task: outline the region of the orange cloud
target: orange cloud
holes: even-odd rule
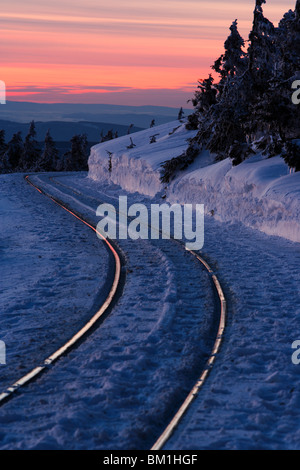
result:
[[[20,99],[40,99],[41,93],[37,90],[44,90],[48,100],[54,101],[58,99],[54,90],[60,88],[59,96],[62,100],[66,95],[91,94],[101,102],[104,93],[120,93],[120,87],[138,90],[154,89],[191,90],[191,82],[197,84],[198,78],[207,76],[211,71],[210,66],[222,51],[232,20],[238,18],[240,30],[246,40],[251,26],[254,0],[246,0],[242,3],[237,0],[224,1],[188,0],[184,2],[177,0],[154,0],[148,1],[130,0],[126,2],[119,0],[86,0],[83,5],[81,0],[54,0],[48,4],[35,0],[11,0],[2,7],[0,15],[3,25],[1,29],[2,63],[0,79],[6,82],[8,99],[12,97]],[[290,0],[273,0],[272,7],[268,6],[268,13],[279,20],[283,12],[293,7]],[[114,92],[106,87],[116,87]],[[53,89],[53,97],[48,93]]]

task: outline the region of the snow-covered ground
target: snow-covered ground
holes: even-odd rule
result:
[[[33,176],[35,182],[94,222],[97,205],[104,201],[116,205],[119,195],[128,195],[129,203],[142,202],[147,205],[160,201],[163,194],[171,201],[204,203],[206,208],[204,248],[200,251],[218,275],[227,297],[228,315],[224,340],[213,369],[206,383],[165,448],[170,449],[300,449],[300,366],[292,363],[292,343],[300,338],[300,285],[299,278],[300,244],[287,239],[299,240],[299,174],[290,174],[280,158],[265,160],[258,156],[233,169],[228,161],[212,164],[210,156],[204,153],[166,189],[159,182],[160,162],[180,154],[186,146],[185,139],[193,135],[181,127],[169,135],[179,122],[132,134],[134,149],[125,149],[131,143],[128,136],[93,147],[88,178],[85,174]],[[126,280],[121,298],[107,319],[86,340],[18,396],[0,408],[0,449],[149,449],[198,376],[212,341],[212,322],[216,323],[211,285],[206,273],[190,254],[171,240],[119,240],[118,244],[126,259]],[[20,247],[20,253],[54,255],[50,245],[57,235],[64,246],[77,234],[85,233],[93,241],[82,254],[82,242],[78,240],[80,273],[89,258],[97,274],[91,286],[98,299],[104,289],[100,278],[109,268],[106,249],[74,219],[27,185],[19,175],[1,176],[4,221],[11,221],[13,207],[26,207],[29,215],[22,218],[22,232],[25,240],[34,237],[33,244]],[[80,290],[81,282],[71,270],[71,263],[56,276],[51,271],[40,295],[27,288],[30,268],[24,269],[25,277],[19,274],[26,261],[25,257],[16,271],[6,277],[0,339],[6,340],[9,352],[13,334],[9,320],[13,314],[5,305],[14,302],[14,286],[19,282],[24,296],[32,299],[29,308],[19,316],[20,332],[25,327],[27,342],[34,337],[37,344],[28,352],[39,358],[37,346],[43,345],[44,336],[39,336],[39,302],[61,282],[64,294],[69,287],[75,290],[83,309],[89,290]],[[53,271],[63,267],[63,245],[55,247],[60,253],[53,261]],[[43,315],[42,332],[52,333],[51,312]],[[63,315],[56,310],[52,319],[70,321],[70,314]],[[112,152],[112,172],[108,172],[108,155],[106,150]],[[5,236],[13,237],[15,227],[7,225]],[[149,136],[160,132],[156,143],[149,144]],[[19,257],[9,250],[11,266]],[[35,322],[32,330],[26,329],[26,320]],[[0,366],[3,374],[10,370],[9,360],[6,366]],[[37,227],[32,227],[32,216],[37,217]],[[60,330],[64,337],[69,323]],[[51,227],[42,223],[51,217]]]
[[[23,389],[20,394],[0,408],[0,449],[72,449],[149,448],[176,407],[183,400],[197,378],[198,371],[203,367],[214,340],[214,305],[210,279],[200,263],[180,245],[170,240],[123,240],[120,246],[126,258],[126,282],[120,299],[110,315],[80,346],[58,361],[51,370]],[[28,185],[20,175],[1,176],[4,202],[11,194],[22,215],[23,204],[30,214],[21,218],[24,240],[34,236],[34,247],[27,242],[28,250],[32,257],[46,256],[43,269],[47,269],[47,260],[53,258],[53,271],[47,272],[47,285],[43,285],[43,271],[35,271],[35,285],[27,286],[33,264],[31,260],[21,259],[16,272],[6,278],[2,309],[1,339],[6,341],[8,354],[6,366],[1,366],[4,386],[24,373],[19,364],[34,365],[54,349],[52,335],[61,342],[69,338],[75,324],[71,305],[76,306],[81,318],[86,318],[90,290],[80,283],[86,275],[86,264],[90,264],[94,282],[94,301],[101,296],[108,266],[106,251],[92,230],[88,235],[92,242],[84,255],[80,235],[88,229]],[[94,223],[98,221],[96,209],[104,194],[98,195],[84,176],[58,177],[56,173],[52,181],[46,176],[31,176],[32,180],[54,195],[60,198]],[[14,325],[9,325],[10,318],[18,314],[19,324],[16,338],[35,345],[29,349],[14,345]],[[17,280],[20,284],[22,306],[26,301],[26,311],[18,309],[18,302],[13,289]],[[70,305],[68,309],[56,304],[55,293]],[[13,215],[5,203],[3,208],[7,221]],[[15,263],[14,252],[9,245],[10,265]],[[15,228],[6,225],[6,238],[10,237]],[[114,201],[114,197],[106,193],[105,200]],[[53,249],[53,240],[59,239],[58,245]],[[47,231],[49,218],[51,218],[51,230]],[[34,224],[30,216],[39,221],[39,225]],[[14,306],[6,310],[7,301]],[[69,242],[79,247],[73,246],[69,253]],[[56,338],[56,331],[61,331],[60,337]],[[64,186],[65,182],[71,186],[70,190]],[[45,303],[40,307],[42,297]]]
[[[300,338],[300,312],[299,308],[300,292],[299,274],[300,244],[288,241],[280,237],[270,236],[248,228],[240,223],[222,223],[209,216],[205,219],[205,242],[202,253],[216,271],[225,291],[228,304],[228,316],[224,342],[208,380],[172,438],[166,444],[165,449],[300,449],[300,391],[299,366],[293,364],[291,358],[294,351],[291,346],[294,341]],[[72,186],[76,191],[85,192],[99,200],[107,197],[111,203],[120,194],[124,194],[124,190],[113,185],[84,178],[70,176],[59,178],[59,182]],[[149,203],[155,200],[146,198],[135,192],[128,197],[133,202]],[[171,351],[168,356],[170,367],[173,362]],[[193,289],[198,289],[200,284],[196,281]],[[158,407],[156,418],[161,414]],[[141,448],[138,442],[135,448]]]
[[[91,150],[89,161],[89,177],[96,181],[110,181],[131,192],[138,192],[152,197],[159,193],[167,194],[167,201],[171,202],[204,204],[206,213],[213,213],[217,220],[228,222],[239,221],[246,225],[271,235],[278,235],[295,242],[300,242],[300,173],[290,174],[289,168],[280,156],[265,160],[260,154],[255,155],[236,167],[232,167],[230,159],[215,163],[207,151],[203,151],[191,166],[179,175],[167,186],[160,183],[161,162],[180,155],[187,146],[187,139],[195,136],[195,131],[188,131],[178,120],[170,123],[133,134],[132,140],[136,147],[127,149],[130,142],[127,136],[95,146]],[[108,171],[108,152],[112,153],[111,161],[112,165],[111,172]],[[150,135],[158,134],[156,138],[157,142],[150,144]]]
[[[109,260],[107,250],[92,234],[90,229],[78,223],[62,210],[58,211],[50,200],[45,199],[41,204],[41,195],[29,186],[21,175],[0,175],[0,214],[1,218],[0,231],[1,275],[0,294],[0,339],[7,344],[7,366],[0,366],[0,385],[1,391],[55,350],[84,324],[98,305],[102,303],[109,284],[108,265]]]

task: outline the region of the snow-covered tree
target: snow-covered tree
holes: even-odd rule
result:
[[[216,104],[216,100],[217,90],[213,84],[214,80],[211,73],[208,78],[198,82],[198,86],[191,101],[195,109],[194,113],[188,116],[188,121],[186,127],[189,129],[198,129],[199,120],[200,116],[208,112],[212,105]]]
[[[300,171],[300,144],[299,140],[297,141],[286,142],[283,154],[284,159],[288,166],[296,172]]]
[[[204,146],[216,155],[216,160],[231,157],[233,164],[239,164],[257,149],[268,157],[280,154],[292,165],[297,161],[299,151],[292,142],[300,138],[300,105],[296,106],[292,100],[292,84],[300,78],[300,0],[296,1],[295,10],[287,12],[276,28],[264,15],[263,6],[267,0],[255,0],[252,29],[249,35],[248,49],[245,51],[245,43],[238,31],[236,19],[231,25],[230,34],[224,44],[224,51],[215,62],[211,68],[221,76],[219,82],[215,81],[211,75],[205,80],[200,80],[193,98],[194,112],[188,116],[186,128],[198,130],[196,137],[191,139],[187,152],[163,164],[162,181],[169,181],[176,170],[185,168],[185,163],[189,165]]]
[[[264,87],[266,83],[270,78],[274,65],[274,61],[276,52],[275,45],[275,29],[273,23],[271,22],[264,16],[263,11],[262,4],[266,3],[266,0],[256,0],[256,5],[255,5],[252,29],[249,35],[249,47],[248,51],[249,61],[249,68],[255,87]]]
[[[231,34],[228,37],[224,44],[225,52],[217,59],[212,67],[215,71],[221,75],[221,80],[218,86],[219,91],[222,92],[222,87],[225,83],[227,78],[229,77],[233,78],[237,75],[241,75],[247,68],[247,55],[244,50],[245,42],[241,36],[238,30],[237,23],[237,18],[230,27]]]

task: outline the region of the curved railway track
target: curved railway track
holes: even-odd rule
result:
[[[191,253],[203,264],[211,277],[220,302],[220,316],[217,334],[213,348],[205,367],[197,381],[185,400],[163,432],[159,437],[151,448],[151,450],[161,450],[166,443],[175,431],[184,415],[187,411],[191,404],[197,396],[200,390],[208,376],[215,361],[217,353],[219,352],[224,332],[226,319],[226,300],[222,288],[218,279],[209,265],[204,259],[194,252]]]
[[[218,278],[208,263],[198,254],[190,250],[191,254],[197,258],[202,264],[208,272],[211,279],[217,296],[219,300],[219,311],[220,311],[218,328],[214,345],[205,367],[201,373],[199,378],[186,398],[172,419],[159,437],[151,448],[151,450],[161,450],[166,443],[170,438],[178,426],[181,420],[196,397],[207,378],[215,361],[217,353],[219,352],[224,332],[226,320],[226,301],[224,293]],[[59,185],[68,189],[78,196],[84,196],[95,201],[95,198],[83,194],[79,191],[74,189],[63,183],[56,181],[54,177],[48,178],[57,185]],[[178,240],[173,240],[177,243],[181,242]],[[97,201],[98,205],[101,201]]]
[[[86,324],[62,346],[43,361],[42,364],[36,367],[15,382],[3,392],[0,395],[0,406],[6,401],[14,395],[16,391],[36,378],[70,349],[75,346],[84,335],[91,330],[107,310],[114,298],[120,281],[121,273],[121,262],[120,257],[116,250],[108,240],[104,238],[96,228],[52,197],[44,192],[40,188],[30,181],[28,174],[25,178],[27,182],[39,192],[52,200],[56,204],[65,210],[84,224],[91,228],[95,233],[104,240],[113,254],[115,262],[115,272],[112,286],[106,299],[100,308]]]
[[[25,178],[28,183],[39,192],[49,198],[56,204],[89,227],[103,239],[113,254],[115,262],[115,274],[111,289],[105,301],[95,315],[70,339],[56,351],[43,361],[41,365],[33,369],[0,394],[0,406],[14,395],[16,391],[36,378],[70,349],[76,345],[79,341],[95,324],[103,315],[111,304],[114,298],[120,282],[121,270],[121,261],[118,253],[109,240],[101,235],[96,228],[55,198],[30,181],[28,174]],[[224,333],[226,318],[226,300],[220,283],[216,275],[208,263],[198,254],[190,250],[190,252],[206,269],[212,281],[216,293],[219,300],[219,324],[213,348],[204,368],[195,384],[174,416],[151,448],[151,450],[161,450],[177,428],[181,420],[198,394],[201,388],[205,382],[212,368],[220,348]],[[50,180],[59,185],[64,186],[77,195],[82,195],[91,199],[96,199],[85,195],[62,183],[55,181],[51,176]]]

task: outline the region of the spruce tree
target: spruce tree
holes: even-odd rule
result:
[[[245,52],[244,48],[245,44],[237,29],[237,19],[230,26],[230,34],[224,44],[224,51],[214,63],[212,67],[220,76],[219,82],[214,82],[211,75],[205,80],[200,80],[192,101],[195,111],[188,117],[186,128],[198,130],[197,135],[191,139],[187,150],[180,156],[163,163],[162,181],[168,182],[178,170],[182,170],[194,160],[201,149],[205,148],[214,154],[216,160],[230,157],[235,166],[255,152],[260,152],[267,157],[282,155],[288,165],[299,172],[299,139],[300,105],[296,105],[292,100],[292,84],[300,79],[300,0],[296,1],[295,11],[289,10],[276,28],[264,15],[263,6],[267,0],[255,0],[252,30],[249,35],[249,46]]]
[[[50,133],[49,128],[48,130],[45,137],[44,151],[43,149],[43,151],[40,159],[38,162],[37,167],[39,171],[53,171],[57,169],[58,159],[59,158],[58,151],[56,147],[53,139]]]
[[[65,163],[64,166],[65,171],[86,171],[88,168],[87,162],[88,156],[88,146],[87,137],[84,133],[83,135],[74,135],[71,140],[71,148],[64,156]]]
[[[112,129],[108,130],[108,131],[105,138],[106,141],[113,140],[114,136],[113,133],[113,129]]]
[[[299,172],[300,170],[300,143],[296,141],[286,142],[285,147],[283,153],[283,157],[289,168],[294,170],[295,172]]]
[[[195,91],[194,96],[191,101],[195,109],[194,113],[188,116],[188,121],[186,127],[190,130],[199,128],[199,124],[203,115],[207,113],[212,105],[216,104],[216,100],[217,90],[213,84],[214,80],[210,73],[208,78],[198,82],[198,89]]]
[[[12,137],[10,141],[8,142],[6,150],[3,156],[3,164],[6,169],[10,171],[20,170],[22,166],[21,164],[21,160],[23,152],[23,141],[21,136],[21,132],[16,132]]]
[[[245,45],[245,41],[241,36],[238,30],[237,25],[237,20],[235,20],[230,27],[231,34],[228,37],[224,44],[225,52],[217,59],[212,67],[215,71],[221,75],[221,80],[219,84],[219,90],[222,91],[220,85],[224,85],[227,78],[230,77],[232,78],[237,75],[241,75],[246,69],[247,64],[246,53],[243,49]]]
[[[182,107],[181,107],[178,114],[178,118],[176,118],[180,121],[181,121],[184,115],[184,112]]]
[[[25,138],[24,145],[21,162],[24,170],[32,169],[36,169],[35,168],[39,160],[41,155],[41,151],[38,143],[36,139],[36,132],[35,125],[34,121],[31,121],[29,128],[28,134]]]
[[[5,140],[5,130],[0,130],[0,156],[1,156],[5,153],[7,146]]]
[[[5,142],[5,132],[4,130],[0,130],[0,172],[4,172],[6,171],[6,167],[7,165],[4,159],[5,152],[7,148],[7,146]]]
[[[256,0],[252,29],[249,35],[249,47],[248,51],[249,59],[249,70],[256,90],[260,89],[264,90],[266,84],[270,78],[274,64],[274,59],[276,51],[275,44],[275,29],[273,23],[271,22],[264,16],[263,11],[262,4],[266,3],[266,0]]]

